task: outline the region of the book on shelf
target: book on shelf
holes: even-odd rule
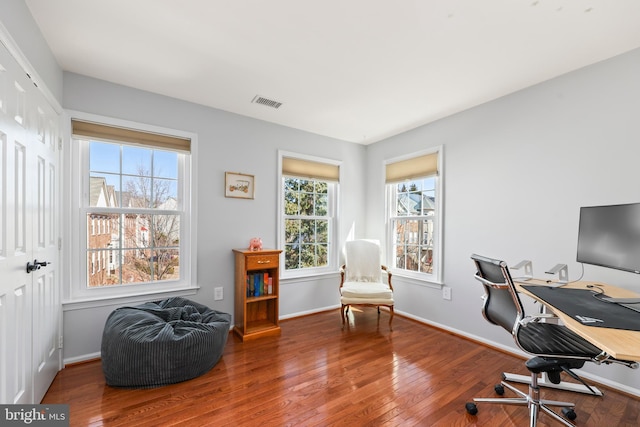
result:
[[[260,295],[260,288],[259,279],[257,275],[258,274],[253,274],[254,290],[254,296],[256,296],[256,297]]]
[[[263,295],[267,295],[268,293],[268,282],[269,274],[268,272],[264,272],[262,279],[263,285]]]
[[[247,297],[255,297],[267,295],[272,295],[274,291],[273,288],[273,279],[268,272],[259,272],[253,273],[247,275],[246,293]]]

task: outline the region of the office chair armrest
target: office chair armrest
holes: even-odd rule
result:
[[[506,289],[510,286],[506,283],[495,283],[485,279],[477,274],[473,276],[475,277],[474,278],[479,281],[484,285],[489,286],[493,288],[500,289]]]

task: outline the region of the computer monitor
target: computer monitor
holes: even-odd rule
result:
[[[640,203],[614,205],[582,207],[580,211],[577,254],[577,261],[583,263],[627,271],[640,274]]]

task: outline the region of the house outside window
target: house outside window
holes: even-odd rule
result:
[[[192,147],[190,138],[168,135],[73,119],[72,123],[74,156],[80,165],[78,208],[78,221],[86,225],[77,234],[77,252],[86,261],[78,267],[78,284],[70,290],[70,299],[103,298],[170,291],[193,287],[191,278],[195,273],[194,259],[195,246],[191,238],[193,234],[191,217],[192,205],[190,198]]]
[[[339,177],[339,165],[335,161],[296,156],[288,153],[281,155],[282,170],[280,196],[281,201],[279,238],[284,258],[283,278],[326,273],[335,270],[337,262],[337,255],[335,246],[336,218],[336,205]]]
[[[386,165],[387,216],[388,222],[389,259],[395,274],[435,283],[441,283],[442,249],[441,251],[442,209],[441,147],[436,151],[418,154],[399,160],[390,161]]]

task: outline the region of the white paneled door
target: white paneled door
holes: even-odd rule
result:
[[[58,225],[59,199],[59,160],[60,118],[28,75],[4,46],[0,44],[0,324],[0,403],[39,403],[60,367],[61,353],[59,347],[61,308],[59,274]]]

